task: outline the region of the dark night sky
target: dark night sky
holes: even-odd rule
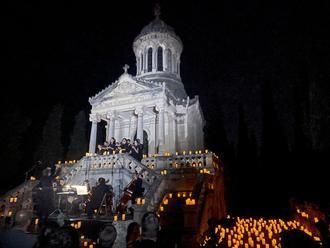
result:
[[[277,168],[283,171],[271,176],[270,181],[286,175],[304,178],[310,175],[308,162],[298,165],[297,154],[307,152],[311,161],[328,150],[330,134],[326,124],[329,120],[329,95],[330,42],[327,36],[329,28],[329,3],[325,1],[306,2],[296,1],[229,0],[219,1],[172,1],[160,1],[162,9],[161,18],[174,28],[183,41],[184,49],[181,59],[181,76],[187,92],[190,96],[199,95],[207,123],[205,132],[208,146],[227,159],[230,182],[240,181],[240,176],[233,176],[244,167],[252,167],[257,164],[256,171],[263,171],[263,177],[277,165],[264,162],[285,154],[291,154],[290,160]],[[119,77],[125,63],[130,65],[130,73],[135,75],[135,59],[132,47],[133,40],[144,26],[152,20],[154,1],[120,1],[114,5],[110,0],[107,4],[77,1],[32,3],[25,1],[13,1],[8,4],[5,13],[5,27],[1,36],[6,42],[5,73],[2,79],[2,100],[3,122],[7,122],[7,130],[16,131],[9,127],[13,121],[27,119],[31,122],[21,141],[25,154],[18,168],[8,172],[12,177],[22,175],[24,171],[32,165],[32,154],[40,141],[43,124],[54,104],[63,102],[65,110],[63,143],[68,143],[68,136],[72,128],[74,115],[81,109],[89,111],[88,97],[94,95]],[[256,146],[256,160],[240,150],[250,146],[244,140],[244,129],[248,137]],[[312,175],[324,179],[324,167],[317,165]],[[4,190],[18,181],[5,178],[1,186]],[[308,144],[313,143],[313,147],[300,145],[298,137],[307,136]],[[292,195],[304,195],[307,186],[299,191],[297,186],[292,188]],[[11,148],[2,143],[2,152],[11,152]],[[285,139],[274,138],[277,129]],[[232,191],[239,195],[239,186],[232,186]],[[280,190],[285,191],[290,181],[287,176],[287,185]],[[275,162],[287,160],[284,155]],[[317,186],[311,188],[310,192],[319,190]],[[3,140],[12,133],[5,132]],[[1,166],[6,166],[11,161],[5,161]],[[319,191],[318,198],[326,191]],[[279,124],[273,131],[274,122]],[[294,174],[302,168],[301,174]],[[301,182],[296,178],[294,184]]]

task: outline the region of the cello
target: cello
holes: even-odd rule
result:
[[[136,175],[130,183],[125,187],[124,192],[121,198],[120,199],[119,203],[116,208],[116,212],[119,213],[124,213],[125,209],[126,206],[129,200],[131,200],[133,193],[136,189],[136,184],[138,177],[138,175]]]

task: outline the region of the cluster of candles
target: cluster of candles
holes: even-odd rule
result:
[[[200,174],[211,174],[211,171],[205,168],[200,170]]]
[[[73,222],[69,225],[72,227],[76,229],[80,229],[81,227],[82,222],[80,221],[76,221],[78,222]]]
[[[141,197],[137,198],[136,199],[136,204],[139,205],[144,205],[145,203],[145,198],[139,198]]]
[[[87,239],[86,240],[84,235],[83,235],[80,237],[82,246],[85,247],[92,248],[96,247],[96,243],[95,241],[91,241]]]
[[[18,199],[17,197],[10,197],[9,200],[10,203],[16,203]]]
[[[69,161],[64,161],[64,164],[74,164],[78,161],[74,160],[67,160]],[[58,161],[58,164],[62,164],[62,161]]]
[[[280,234],[282,231],[295,229],[300,230],[304,232],[308,235],[312,237],[316,241],[320,241],[320,238],[316,236],[313,236],[312,232],[305,227],[298,221],[285,221],[281,219],[265,219],[261,218],[257,219],[251,218],[241,218],[237,217],[234,225],[230,228],[219,225],[215,228],[214,233],[218,238],[217,245],[224,243],[228,247],[233,247],[235,248],[242,247],[246,248],[251,247],[261,248],[262,247],[268,248],[275,247],[279,247],[280,239]],[[211,239],[211,235],[205,237],[201,246],[206,246],[210,239]]]
[[[170,200],[175,199],[173,198],[182,199],[184,200],[186,205],[190,206],[192,205],[196,205],[196,201],[193,197],[192,199],[192,192],[175,192],[171,193],[168,193],[164,196],[162,201],[159,207],[158,213],[161,212],[163,212],[165,210],[164,206],[168,205]]]
[[[121,215],[117,214],[114,214],[113,219],[113,221],[118,221],[120,216],[121,218],[121,220],[124,221],[126,220],[126,215],[127,214],[123,213]]]
[[[300,210],[300,209],[297,208],[297,213],[301,215],[301,217],[306,218],[307,220],[311,219],[314,223],[318,223],[319,221],[318,217],[314,217],[314,219],[312,216],[309,216],[309,214],[305,212]],[[310,218],[308,217],[312,217]]]
[[[177,156],[179,155],[183,155],[190,154],[188,155],[197,154],[202,154],[203,152],[203,151],[201,150],[196,150],[195,152],[191,151],[192,150],[186,151],[185,150],[180,153],[179,152],[175,152],[176,157]],[[162,154],[156,154],[158,153],[152,154],[145,154],[144,153],[143,158],[152,157],[165,156],[169,156],[175,155],[173,154],[169,152],[165,152]],[[99,154],[86,152],[85,155],[86,156],[96,156]],[[103,155],[110,155],[110,153],[108,152],[104,152]],[[206,155],[209,151],[206,149],[204,152],[205,153]],[[116,152],[114,150],[112,154],[116,154]],[[119,153],[122,153],[120,150]]]

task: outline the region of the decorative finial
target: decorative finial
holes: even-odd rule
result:
[[[128,69],[129,69],[129,65],[125,64],[123,68],[125,74],[126,74]]]
[[[156,3],[154,9],[154,14],[157,20],[158,18],[159,20],[159,18],[161,14],[161,8],[159,3]]]

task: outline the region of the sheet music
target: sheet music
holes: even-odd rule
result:
[[[87,186],[85,185],[71,185],[71,187],[76,189],[77,195],[87,195],[88,193]]]

